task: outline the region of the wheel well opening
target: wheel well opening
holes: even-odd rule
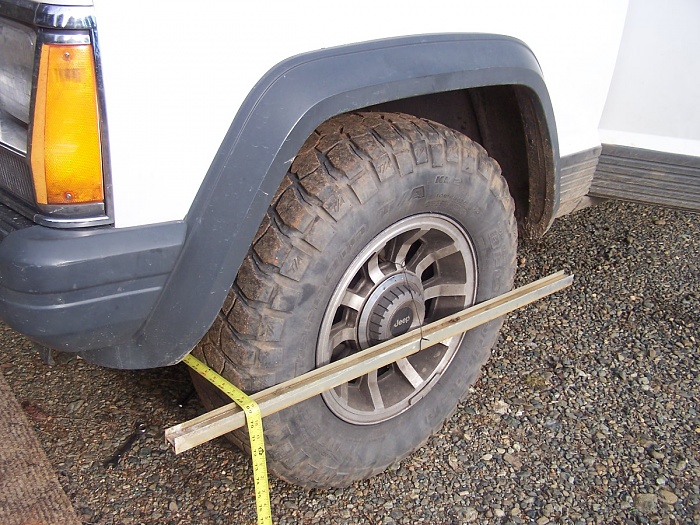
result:
[[[499,163],[516,206],[516,217],[521,235],[531,238],[543,235],[550,223],[553,205],[553,195],[554,160],[546,123],[538,100],[530,90],[522,86],[505,85],[474,88],[426,95],[393,101],[365,108],[366,111],[400,112],[435,121],[461,132],[484,147],[492,158]]]

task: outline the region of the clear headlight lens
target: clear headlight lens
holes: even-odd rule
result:
[[[20,24],[8,20],[0,19],[0,89],[0,140],[16,149],[26,153],[27,147],[27,125],[29,121],[32,81],[36,43],[36,33],[31,29]]]

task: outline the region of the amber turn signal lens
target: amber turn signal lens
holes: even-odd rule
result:
[[[92,45],[60,45],[44,44],[42,48],[35,103],[31,149],[31,162],[37,202],[42,204],[63,205],[99,202],[104,200],[98,102]]]

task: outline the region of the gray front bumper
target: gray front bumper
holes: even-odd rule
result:
[[[10,232],[0,243],[0,319],[42,345],[64,351],[81,352],[124,344],[133,339],[152,311],[170,274],[174,268],[185,240],[186,226],[185,222],[172,222],[149,226],[121,229],[109,228],[89,230],[59,230],[36,226]]]

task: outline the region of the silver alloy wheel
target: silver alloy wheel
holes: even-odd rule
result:
[[[433,213],[426,213],[409,217],[394,224],[375,237],[354,260],[343,275],[331,298],[322,322],[316,356],[319,365],[332,362],[460,310],[474,303],[477,289],[477,268],[475,251],[468,235],[457,223],[445,216]],[[323,398],[331,411],[347,422],[360,425],[375,424],[397,416],[427,394],[450,364],[464,336],[458,336],[325,393]]]

